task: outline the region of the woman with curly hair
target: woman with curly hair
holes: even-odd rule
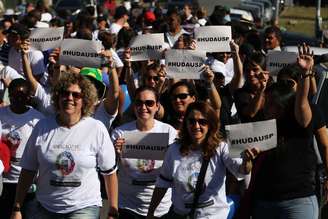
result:
[[[229,157],[228,145],[224,140],[219,133],[219,119],[215,110],[207,102],[194,102],[188,106],[179,135],[180,140],[177,144],[171,145],[166,153],[164,161],[155,188],[150,205],[147,218],[153,218],[153,214],[159,203],[160,203],[168,188],[172,187],[172,206],[168,216],[175,219],[186,218],[190,214],[193,201],[194,193],[202,164],[202,160],[209,160],[209,162],[204,180],[204,184],[195,211],[195,215],[190,215],[194,218],[227,218],[229,211],[225,190],[226,167],[237,177],[242,177],[250,172],[252,164],[251,159],[255,157],[259,151],[255,148],[244,151],[243,159],[233,159]]]
[[[52,97],[56,115],[40,120],[34,129],[27,143],[21,162],[22,169],[17,188],[16,198],[13,209],[12,218],[21,218],[20,208],[26,195],[27,191],[38,171],[36,196],[38,203],[35,218],[95,218],[99,218],[99,209],[101,205],[100,184],[97,172],[98,168],[103,175],[106,183],[108,195],[111,204],[110,209],[110,217],[117,213],[117,186],[115,152],[106,128],[101,122],[90,117],[93,111],[97,98],[96,90],[89,80],[79,74],[72,74],[64,73],[54,87]]]

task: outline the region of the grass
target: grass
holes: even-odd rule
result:
[[[282,12],[279,19],[280,26],[281,26],[287,29],[288,31],[295,32],[303,33],[309,36],[314,36],[315,23],[316,11],[315,7],[288,7]],[[328,7],[322,7],[321,10],[322,24],[322,28],[324,29],[328,29]]]

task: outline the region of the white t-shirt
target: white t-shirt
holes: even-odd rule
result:
[[[120,31],[123,26],[120,25],[114,22],[114,23],[111,24],[109,30],[109,32],[114,34],[118,34],[119,30]]]
[[[101,170],[102,174],[112,174],[117,170],[116,163],[115,151],[107,130],[101,122],[90,117],[81,119],[77,124],[70,128],[59,126],[54,116],[50,116],[42,120],[36,125],[28,142],[21,161],[21,166],[25,169],[40,172],[37,181],[37,186],[36,197],[43,207],[52,212],[61,213],[67,213],[81,209],[90,206],[101,206],[100,184],[97,172],[97,167]]]
[[[4,174],[3,181],[7,183],[17,183],[21,170],[20,164],[19,163],[21,158],[27,142],[36,124],[40,119],[44,117],[41,113],[36,110],[31,108],[26,112],[22,114],[17,114],[11,111],[9,106],[5,106],[7,107],[0,108],[0,118],[2,125],[2,135],[1,139],[9,146],[11,154],[10,168],[9,172]]]
[[[53,105],[51,103],[51,94],[50,89],[46,89],[39,83],[38,83],[36,91],[34,95],[34,97],[37,102],[37,109],[45,115],[47,116],[52,115],[55,113]]]
[[[42,52],[38,50],[29,49],[28,54],[27,53],[28,61],[30,62],[33,74],[36,75],[44,74],[46,70],[46,68],[44,62],[44,57]],[[22,56],[20,51],[18,51],[13,47],[9,50],[8,59],[8,65],[15,69],[18,73],[24,76],[23,68],[22,63]]]
[[[181,31],[175,35],[174,36],[172,35],[168,32],[165,33],[165,38],[166,38],[168,43],[171,48],[173,47],[178,39],[181,35],[187,33],[185,34],[190,34],[182,28],[181,27]]]
[[[155,184],[156,179],[163,161],[155,160],[129,159],[122,157],[120,164],[120,170],[118,171],[119,185],[119,208],[128,209],[140,215],[147,216],[148,210]],[[154,127],[146,132],[153,133],[169,133],[169,144],[172,144],[175,140],[177,136],[177,132],[171,125],[155,120]],[[115,129],[112,134],[113,141],[118,138],[129,132],[140,132],[136,127],[136,121],[127,123]],[[156,211],[154,216],[161,216],[167,213],[171,205],[171,192],[169,189]]]
[[[166,154],[160,173],[160,177],[157,178],[156,186],[162,188],[172,188],[172,200],[175,212],[179,214],[185,214],[189,213],[191,204],[193,203],[193,196],[200,170],[202,161],[201,151],[192,151],[186,156],[182,156],[179,150],[180,146],[178,143],[170,146]],[[209,163],[204,180],[205,191],[200,195],[198,203],[204,206],[196,209],[197,219],[208,219],[227,218],[229,211],[229,206],[227,202],[225,190],[226,168],[227,168],[237,177],[242,177],[238,170],[242,162],[242,159],[233,159],[229,157],[228,144],[222,141],[217,149],[217,153],[212,157]]]
[[[111,126],[117,115],[117,113],[113,115],[108,114],[108,113],[105,108],[104,103],[104,101],[102,101],[97,108],[94,115],[92,116],[96,119],[100,121],[104,124],[108,131],[109,131]]]

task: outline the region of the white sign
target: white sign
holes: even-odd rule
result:
[[[130,158],[150,160],[164,160],[165,153],[168,147],[169,133],[153,133],[131,132],[126,132],[123,137],[125,139],[125,143],[122,149],[122,157],[126,158]]]
[[[225,126],[226,131],[228,140],[230,145],[229,151],[231,157],[235,158],[240,156],[241,152],[248,148],[256,147],[263,151],[268,150],[277,146],[277,140],[276,119],[271,120],[249,123],[245,123]]]
[[[165,44],[164,39],[164,34],[162,33],[158,33],[156,34],[149,34],[137,35],[136,37],[131,40],[131,42],[129,46],[131,49],[131,60],[134,61],[152,60],[156,60],[161,59],[161,53],[163,50]]]
[[[281,69],[289,64],[292,64],[296,62],[297,60],[297,53],[292,52],[278,51],[269,51],[267,55],[266,62],[267,69],[270,73],[270,75],[275,76],[276,76]]]
[[[62,43],[60,56],[59,58],[60,64],[67,65],[71,65],[79,67],[100,67],[103,61],[103,59],[99,54],[101,50],[103,47],[100,41],[96,41],[76,39],[64,39]]]
[[[200,79],[202,71],[203,71],[203,65],[206,58],[206,52],[204,51],[192,50],[179,50],[171,49],[173,50],[169,50],[165,53],[165,57],[166,69],[168,77],[176,79]]]
[[[29,38],[31,45],[32,48],[43,51],[60,47],[63,39],[64,31],[64,27],[61,27],[57,28],[35,28],[31,30],[31,33]]]
[[[231,51],[230,46],[229,44],[232,39],[231,30],[231,26],[203,26],[195,29],[194,34],[195,32],[196,45],[198,46],[195,48],[208,52],[229,52]]]

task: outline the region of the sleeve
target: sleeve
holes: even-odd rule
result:
[[[111,50],[112,54],[112,57],[115,64],[115,67],[120,68],[124,66],[123,62],[122,62],[117,53],[113,50]]]
[[[156,183],[156,187],[165,188],[167,188],[172,187],[173,181],[174,165],[174,161],[172,157],[174,153],[175,150],[176,152],[176,146],[175,144],[170,146],[165,156],[160,172],[159,176],[157,178]]]
[[[97,155],[97,161],[101,174],[106,175],[110,175],[116,171],[117,169],[117,162],[114,147],[111,140],[110,139],[108,132],[105,127],[101,124],[99,130],[100,143],[99,148]]]
[[[111,134],[111,139],[113,143],[116,139],[117,139],[121,137],[122,137],[123,133],[122,132],[119,128],[119,127],[115,129],[114,129]]]
[[[43,74],[45,71],[46,70],[44,61],[44,57],[41,51],[35,50],[33,50],[29,55],[32,71],[34,75],[36,75]]]
[[[37,153],[38,144],[37,141],[39,130],[38,132],[39,127],[38,123],[33,130],[27,142],[23,153],[22,158],[20,162],[20,166],[25,169],[33,171],[37,171],[39,166],[38,158]]]
[[[104,104],[102,101],[101,103],[96,110],[94,117],[96,119],[100,121],[104,124],[108,131],[110,128],[117,115],[117,113],[113,115],[108,114],[104,106]]]
[[[48,93],[46,91],[43,86],[39,83],[38,82],[37,88],[35,94],[35,96],[38,102],[39,106],[41,112],[52,114],[54,113],[54,110],[51,104],[51,95]]]
[[[222,142],[219,148],[220,148],[220,155],[222,159],[222,161],[228,170],[239,180],[243,179],[245,176],[245,175],[240,173],[239,170],[240,167],[242,163],[242,159],[240,158],[232,158],[229,156],[229,152],[228,145],[225,141],[223,144]]]
[[[176,141],[177,137],[177,133],[176,129],[171,126],[170,125],[169,132],[169,145],[174,143]]]

